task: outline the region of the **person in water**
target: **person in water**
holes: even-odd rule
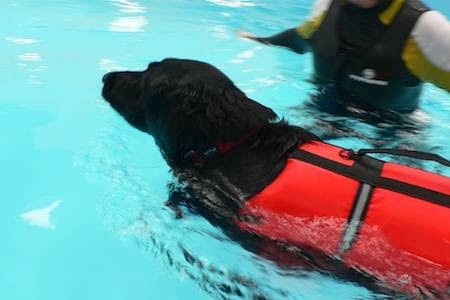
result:
[[[417,107],[424,82],[429,82],[450,92],[450,24],[446,18],[437,11],[431,10],[418,0],[317,0],[311,16],[307,21],[298,27],[287,30],[269,37],[259,37],[246,32],[239,32],[240,36],[266,44],[286,47],[300,54],[312,51],[315,72],[313,80],[322,92],[329,96],[316,98],[318,107],[326,111],[354,105],[369,110],[393,111],[402,113],[414,111]]]

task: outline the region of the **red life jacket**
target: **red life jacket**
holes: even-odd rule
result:
[[[364,155],[355,159],[345,155],[345,149],[320,142],[311,142],[302,145],[291,155],[284,170],[279,175],[276,180],[259,193],[247,201],[241,213],[259,216],[258,222],[240,221],[238,225],[241,229],[255,233],[292,245],[313,247],[331,256],[338,257],[349,266],[363,271],[396,288],[414,290],[418,287],[426,287],[433,290],[444,291],[450,286],[450,178],[429,172],[397,164],[385,162]]]

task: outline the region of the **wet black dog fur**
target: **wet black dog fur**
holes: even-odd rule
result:
[[[104,76],[103,96],[119,114],[123,116],[132,126],[153,136],[164,158],[176,176],[194,185],[193,181],[210,191],[221,196],[216,199],[194,198],[188,204],[206,213],[206,217],[213,216],[224,222],[234,221],[236,210],[244,204],[246,200],[260,191],[267,185],[283,170],[289,154],[299,144],[319,138],[301,128],[290,125],[283,120],[279,120],[272,110],[247,97],[228,77],[216,68],[204,62],[178,59],[166,59],[160,62],[151,63],[144,72],[112,72]],[[200,153],[212,147],[218,142],[236,142],[243,138],[247,137],[229,152],[208,158],[201,162],[188,159],[187,154],[193,151]]]
[[[240,209],[247,200],[267,186],[284,168],[290,153],[296,149],[298,145],[319,138],[302,128],[290,124],[276,115],[272,110],[247,97],[224,73],[207,63],[191,60],[169,58],[158,62],[152,62],[145,71],[125,71],[108,73],[103,78],[104,85],[102,95],[118,113],[134,127],[153,136],[164,158],[183,188],[172,187],[167,204],[180,214],[180,206],[202,215],[214,225],[218,226],[248,249],[261,253],[261,237],[249,237],[244,233],[237,231],[234,225]],[[372,289],[379,289],[371,279],[347,268],[334,259],[320,255],[316,252],[302,249],[303,260],[292,261],[291,253],[283,252],[284,258],[280,260],[280,252],[264,253],[266,257],[272,257],[279,263],[283,260],[289,266],[312,267],[352,281],[356,281]],[[207,158],[193,159],[188,154],[193,152],[200,153],[214,146],[218,141],[227,142],[237,142],[236,146],[228,152]]]

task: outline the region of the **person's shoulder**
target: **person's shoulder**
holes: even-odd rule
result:
[[[432,37],[445,35],[448,31],[441,32],[444,30],[450,30],[450,23],[444,15],[439,12],[434,10],[429,11],[425,12],[420,16],[415,25],[413,31],[413,35],[418,36],[416,35],[423,36],[428,36]],[[447,39],[445,39],[450,41],[447,34]]]
[[[310,13],[310,18],[314,18],[318,17],[323,14],[327,12],[330,7],[333,0],[317,0],[315,1]]]
[[[311,10],[307,20],[299,26],[297,28],[297,32],[301,37],[305,39],[309,39],[312,35],[318,28],[321,24],[326,14],[330,7],[333,0],[316,0]]]
[[[450,70],[450,58],[449,60],[450,52],[450,23],[445,16],[437,11],[431,10],[422,14],[417,21],[412,31],[411,36],[413,38],[417,45],[424,54],[430,60],[436,65]]]

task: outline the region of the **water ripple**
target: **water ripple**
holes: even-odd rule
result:
[[[142,16],[131,16],[129,17],[119,17],[109,23],[109,29],[110,31],[119,32],[143,32],[148,23],[146,17]]]
[[[123,0],[110,0],[113,4],[120,8],[120,11],[126,13],[142,13],[146,11],[146,8],[138,2],[137,1]]]
[[[213,3],[217,5],[223,6],[236,8],[241,7],[252,7],[257,5],[254,3],[255,2],[243,0],[242,1],[234,0],[207,0],[207,2],[209,2]]]
[[[20,55],[19,56],[19,60],[24,61],[39,61],[41,60],[41,56],[37,53],[32,52],[28,53],[24,53]]]
[[[24,45],[33,44],[39,42],[39,40],[29,38],[13,37],[6,37],[5,40],[12,43],[19,45]]]
[[[127,131],[120,126],[106,129],[93,139],[88,152],[80,154],[77,159],[76,164],[84,169],[88,178],[94,181],[103,192],[104,196],[97,209],[104,220],[105,225],[121,237],[134,240],[139,247],[162,263],[162,268],[175,270],[181,280],[192,280],[214,299],[302,299],[306,295],[325,300],[323,290],[345,289],[345,294],[354,299],[370,299],[370,293],[364,288],[350,286],[313,270],[295,269],[284,269],[254,253],[243,249],[241,245],[227,237],[220,229],[213,226],[201,217],[186,212],[182,220],[175,219],[173,211],[164,205],[167,195],[166,181],[171,178],[162,159],[157,160],[160,164],[152,168],[138,169],[135,162],[139,162],[139,166],[145,163],[131,151],[133,142],[143,146],[141,140],[130,138]],[[144,156],[151,156],[150,152]]]

